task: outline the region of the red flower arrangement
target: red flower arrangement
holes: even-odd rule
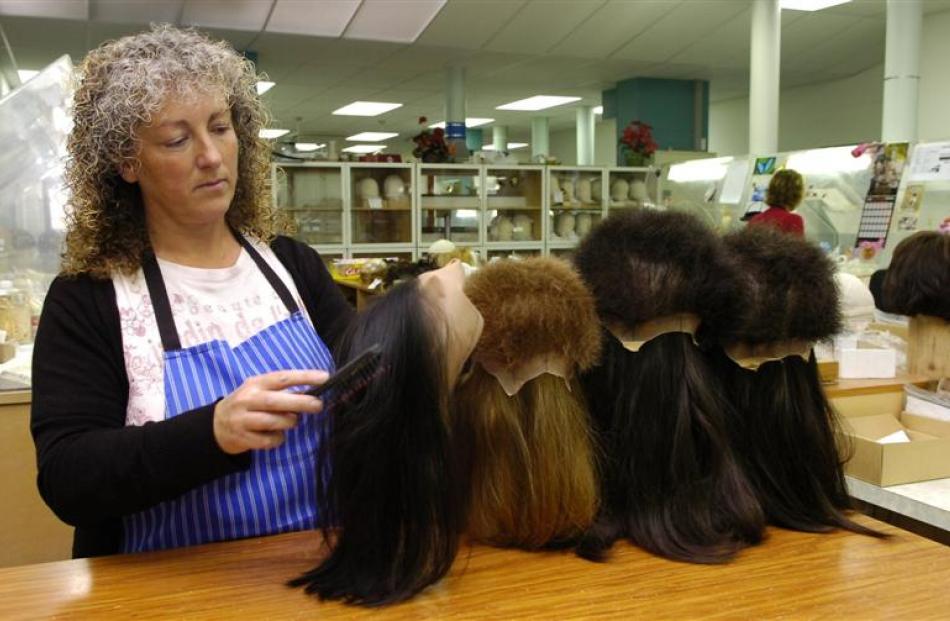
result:
[[[445,131],[441,128],[437,128],[431,131],[425,127],[412,140],[415,144],[412,154],[423,162],[435,163],[446,162],[451,155],[451,150],[445,139]],[[424,125],[427,121],[426,117],[422,116],[418,121],[420,125]]]
[[[652,126],[646,123],[634,120],[626,127],[619,142],[621,153],[625,155],[627,165],[640,166],[650,163],[653,155],[658,147],[652,136]]]

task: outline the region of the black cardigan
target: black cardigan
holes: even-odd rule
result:
[[[112,280],[87,277],[64,278],[56,277],[46,297],[34,344],[31,431],[37,448],[39,493],[60,519],[76,527],[73,549],[74,558],[118,553],[122,537],[122,516],[138,512],[224,475],[244,469],[250,466],[250,452],[232,456],[221,451],[213,436],[213,403],[164,421],[137,426],[125,426],[129,384],[125,366],[119,317]],[[270,246],[291,275],[319,335],[332,350],[355,313],[330,277],[319,255],[304,244],[279,236]]]

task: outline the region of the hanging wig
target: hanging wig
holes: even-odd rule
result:
[[[931,231],[921,231],[900,242],[895,249],[882,286],[884,301],[888,310],[905,315],[927,315],[950,321],[950,234]]]
[[[721,562],[729,560],[739,549],[762,540],[764,515],[729,443],[727,431],[730,406],[714,371],[696,343],[727,332],[735,321],[737,277],[725,257],[718,238],[692,216],[683,213],[644,210],[610,216],[582,242],[575,259],[581,273],[594,293],[605,342],[602,363],[584,376],[583,381],[595,425],[604,448],[602,509],[593,527],[580,542],[578,554],[599,561],[617,538],[626,537],[653,553],[673,559],[695,562]]]
[[[325,438],[318,455],[317,500],[321,515],[329,516],[322,532],[332,550],[317,567],[290,582],[323,599],[336,599],[369,606],[390,604],[407,599],[444,576],[453,563],[465,512],[450,444],[451,438],[447,412],[449,394],[460,365],[477,341],[482,319],[450,317],[450,305],[438,302],[454,295],[437,286],[435,296],[426,293],[425,275],[395,287],[360,315],[342,341],[340,359],[348,361],[375,343],[383,347],[377,372],[358,399],[334,402],[330,396],[324,430]],[[464,325],[469,332],[459,335],[459,325]]]
[[[850,504],[836,438],[837,417],[823,393],[812,348],[813,342],[831,337],[840,331],[841,319],[833,265],[818,247],[798,237],[763,227],[750,227],[725,237],[727,251],[743,276],[741,298],[746,306],[741,325],[723,339],[728,357],[719,352],[717,365],[730,388],[737,414],[730,428],[731,436],[769,521],[779,526],[809,532],[823,532],[839,527],[867,534],[877,533],[850,520],[845,513]]]
[[[570,543],[589,527],[596,512],[598,491],[588,412],[574,372],[592,367],[600,353],[600,337],[593,299],[576,272],[561,259],[533,258],[520,261],[501,261],[482,268],[468,279],[465,292],[485,318],[485,328],[473,355],[474,368],[456,390],[453,424],[463,471],[470,473],[467,532],[473,539],[496,545],[532,548]]]

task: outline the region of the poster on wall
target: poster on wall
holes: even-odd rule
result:
[[[915,147],[911,162],[908,178],[909,182],[928,181],[950,181],[950,141],[920,144]]]
[[[767,190],[772,177],[777,170],[781,169],[783,165],[780,165],[778,156],[755,157],[753,167],[749,203],[741,219],[743,221],[747,221],[769,208],[766,202]]]
[[[898,230],[911,232],[918,230],[918,225],[921,205],[923,201],[924,189],[924,184],[911,184],[906,187],[898,209],[897,218],[897,224]]]
[[[869,190],[862,209],[855,245],[855,248],[864,250],[872,247],[879,249],[885,246],[895,206],[897,192],[907,161],[908,143],[891,143],[879,146],[874,157],[873,174]]]

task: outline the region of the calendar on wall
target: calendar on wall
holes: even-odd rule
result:
[[[908,143],[889,143],[878,147],[874,157],[873,175],[869,190],[862,209],[855,245],[856,248],[869,243],[874,245],[879,249],[885,246],[896,203],[897,192],[907,161]]]

